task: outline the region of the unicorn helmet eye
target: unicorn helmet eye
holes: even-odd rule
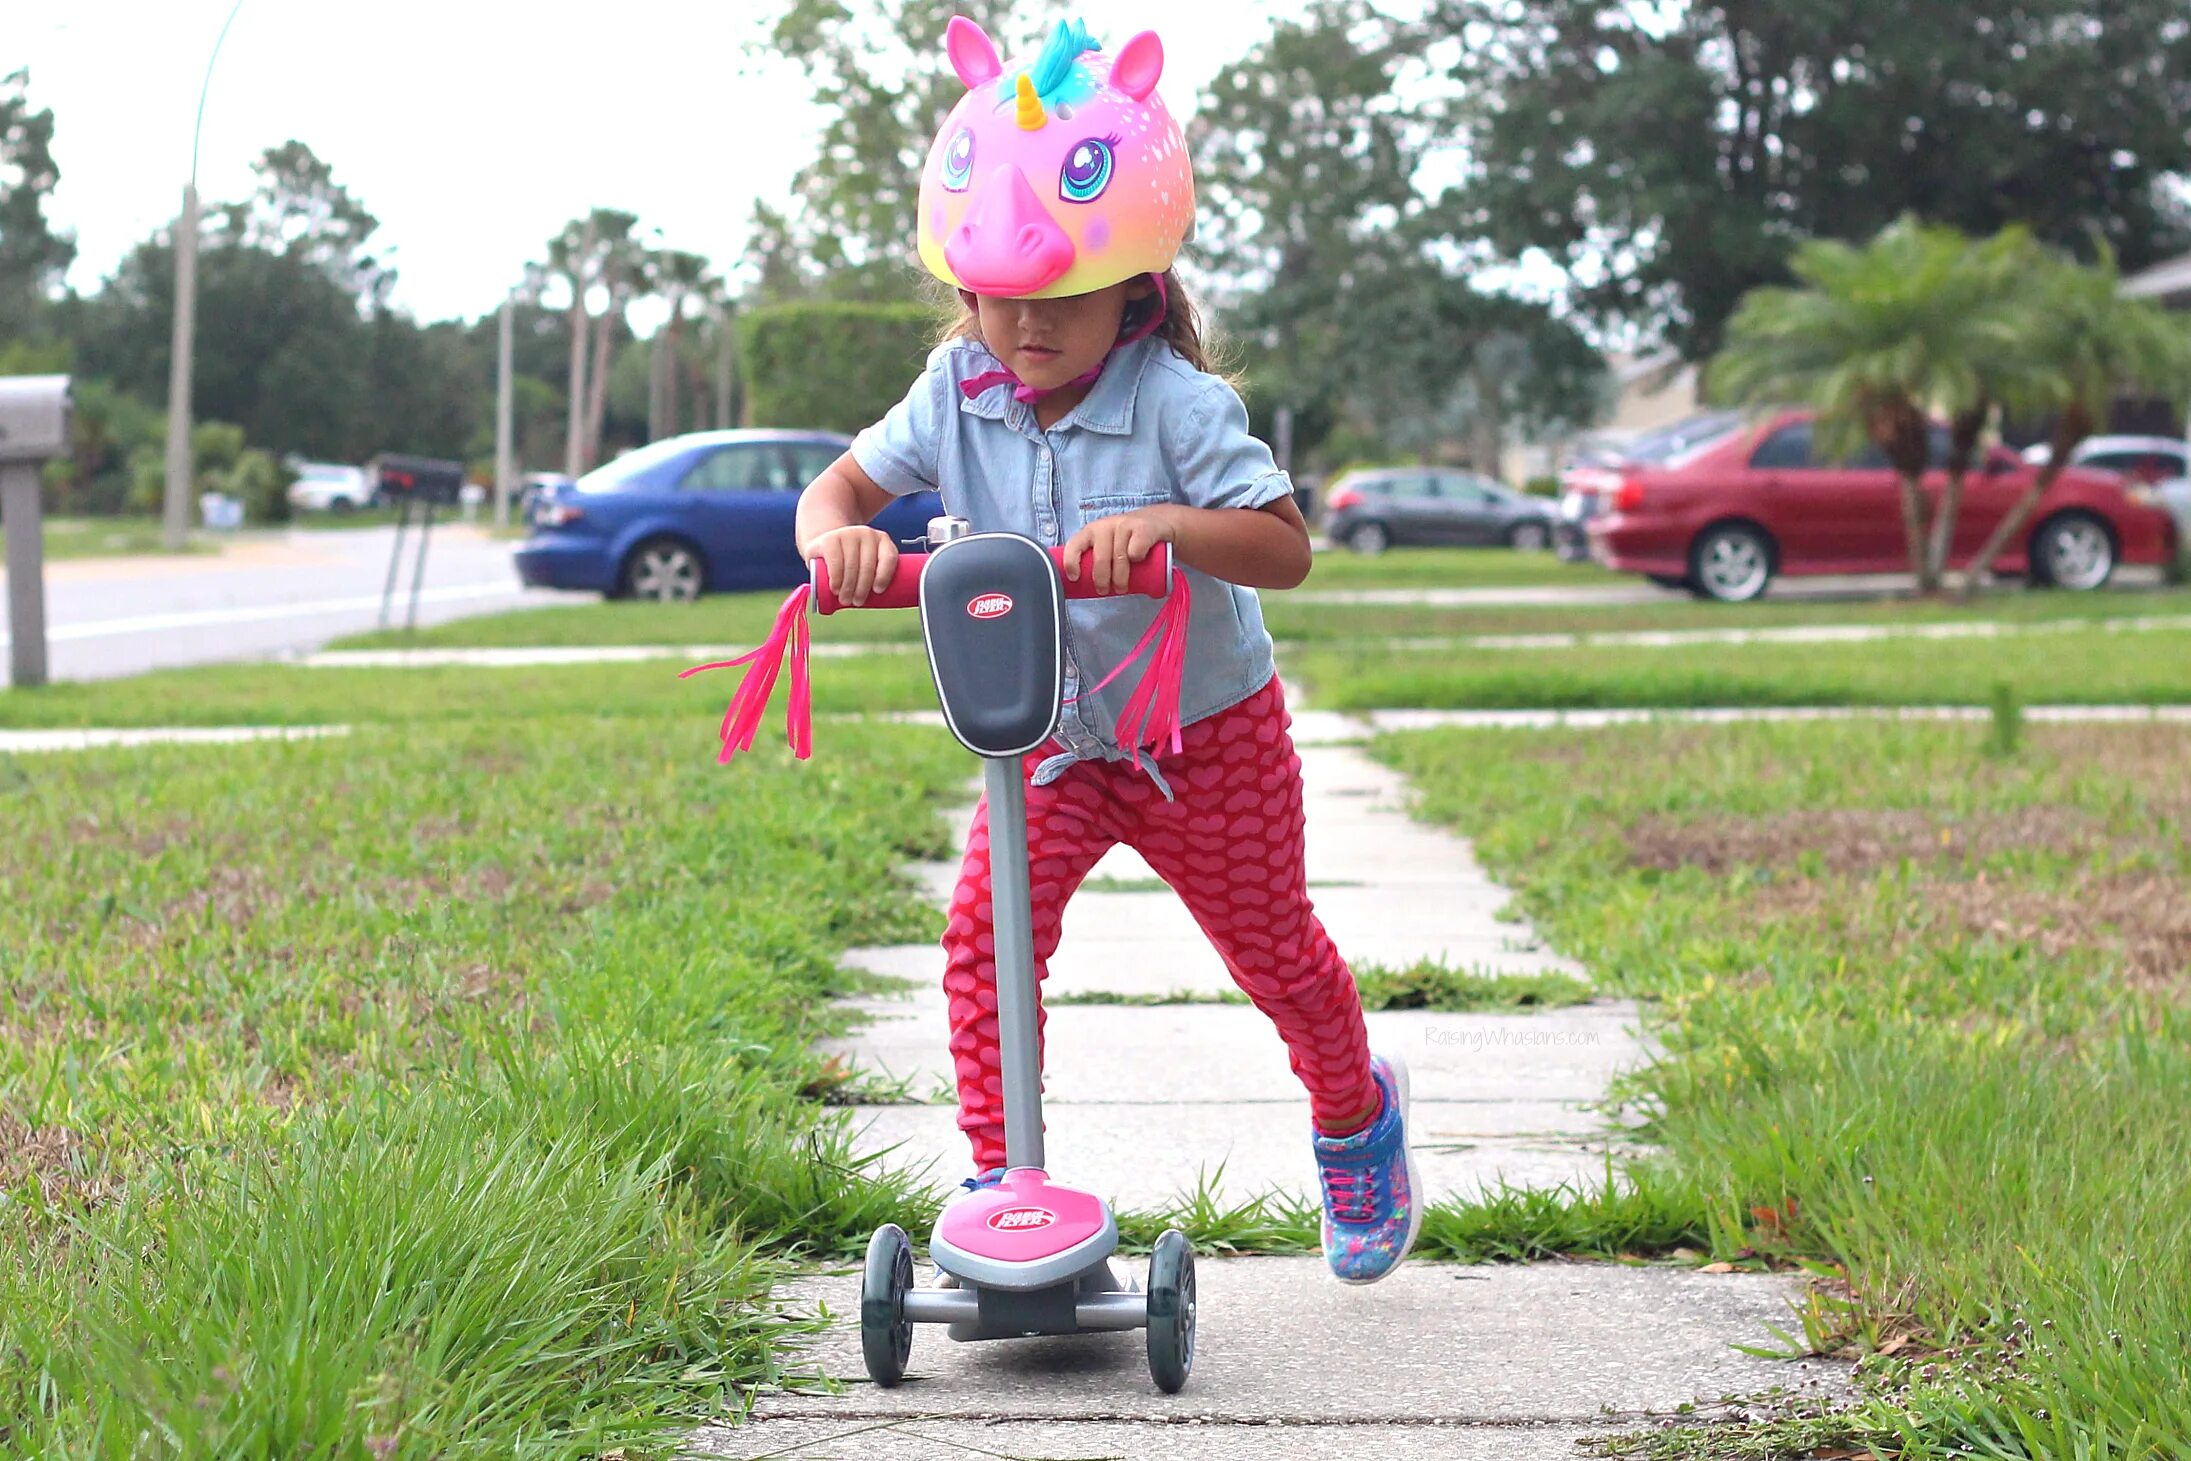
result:
[[[972,170],[974,151],[974,136],[970,128],[962,127],[952,138],[945,150],[942,161],[941,180],[947,191],[962,191],[967,187]]]
[[[1105,139],[1087,138],[1074,144],[1067,155],[1060,174],[1060,197],[1079,204],[1092,201],[1105,191],[1113,171],[1113,156],[1110,144]]]

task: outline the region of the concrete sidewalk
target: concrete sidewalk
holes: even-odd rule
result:
[[[703,1454],[732,1457],[1238,1457],[1282,1461],[1359,1447],[1378,1457],[1571,1457],[1576,1440],[1642,1423],[1642,1412],[1819,1379],[1841,1384],[1838,1367],[1755,1359],[1729,1346],[1769,1343],[1799,1285],[1787,1277],[1612,1264],[1454,1265],[1415,1260],[1373,1287],[1339,1285],[1317,1258],[1200,1258],[1196,1371],[1182,1394],[1164,1397],[1149,1382],[1141,1333],[966,1345],[918,1328],[907,1383],[884,1392],[867,1383],[859,1357],[857,1272],[815,1272],[779,1293],[788,1310],[832,1316],[805,1369],[846,1383],[842,1393],[765,1393],[744,1426],[711,1428],[693,1442]],[[1101,1191],[1125,1207],[1163,1206],[1224,1163],[1218,1194],[1235,1201],[1273,1190],[1314,1197],[1308,1104],[1272,1025],[1251,1006],[1074,1004],[1057,996],[1228,989],[1221,965],[1170,894],[1123,848],[1095,869],[1116,891],[1083,891],[1068,907],[1063,948],[1049,975],[1045,1086],[1049,1155],[1060,1179]],[[1429,1200],[1474,1193],[1486,1185],[1599,1184],[1632,1140],[1599,1104],[1615,1071],[1647,1059],[1630,1004],[1607,1000],[1540,1015],[1381,1012],[1368,1016],[1372,1046],[1404,1057],[1412,1075],[1411,1138]],[[1310,875],[1319,912],[1350,959],[1402,964],[1429,957],[1491,969],[1574,969],[1500,914],[1507,900],[1460,840],[1408,818],[1397,778],[1349,745],[1360,724],[1297,714],[1308,797]],[[950,1087],[938,949],[856,950],[858,963],[915,979],[906,996],[864,1000],[868,1023],[840,1049],[870,1076],[902,1082],[907,1101],[855,1111],[861,1146],[952,1186],[972,1165]],[[942,863],[918,870],[940,902],[954,869]]]

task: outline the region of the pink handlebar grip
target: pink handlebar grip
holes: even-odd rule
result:
[[[890,582],[858,607],[844,603],[829,585],[824,561],[816,557],[810,563],[814,610],[824,616],[849,608],[886,609],[917,607],[919,600],[918,585],[928,554],[900,554]],[[1159,599],[1167,595],[1172,565],[1172,545],[1164,544],[1131,568],[1125,593]],[[1064,579],[1066,598],[1083,599],[1114,596],[1097,594],[1092,576],[1093,553],[1082,556],[1079,579]],[[1052,547],[1047,551],[1062,570],[1062,547]]]

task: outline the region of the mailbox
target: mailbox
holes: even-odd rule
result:
[[[36,463],[67,454],[69,447],[70,377],[63,375],[0,378],[0,462]]]
[[[399,503],[415,502],[434,505],[457,504],[464,477],[465,466],[460,462],[384,453],[374,459],[373,466],[379,492],[390,501]]]
[[[66,375],[0,377],[0,528],[4,528],[10,679],[17,686],[39,686],[47,681],[47,641],[43,576],[44,545],[40,495],[40,464],[69,452],[70,379]]]

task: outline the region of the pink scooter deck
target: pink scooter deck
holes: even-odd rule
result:
[[[946,1269],[977,1280],[992,1279],[997,1267],[1055,1273],[1058,1259],[1089,1267],[1107,1257],[1117,1244],[1116,1228],[1106,1204],[1092,1193],[1051,1183],[1040,1168],[1010,1168],[995,1187],[974,1190],[945,1207],[932,1237],[931,1250]]]

